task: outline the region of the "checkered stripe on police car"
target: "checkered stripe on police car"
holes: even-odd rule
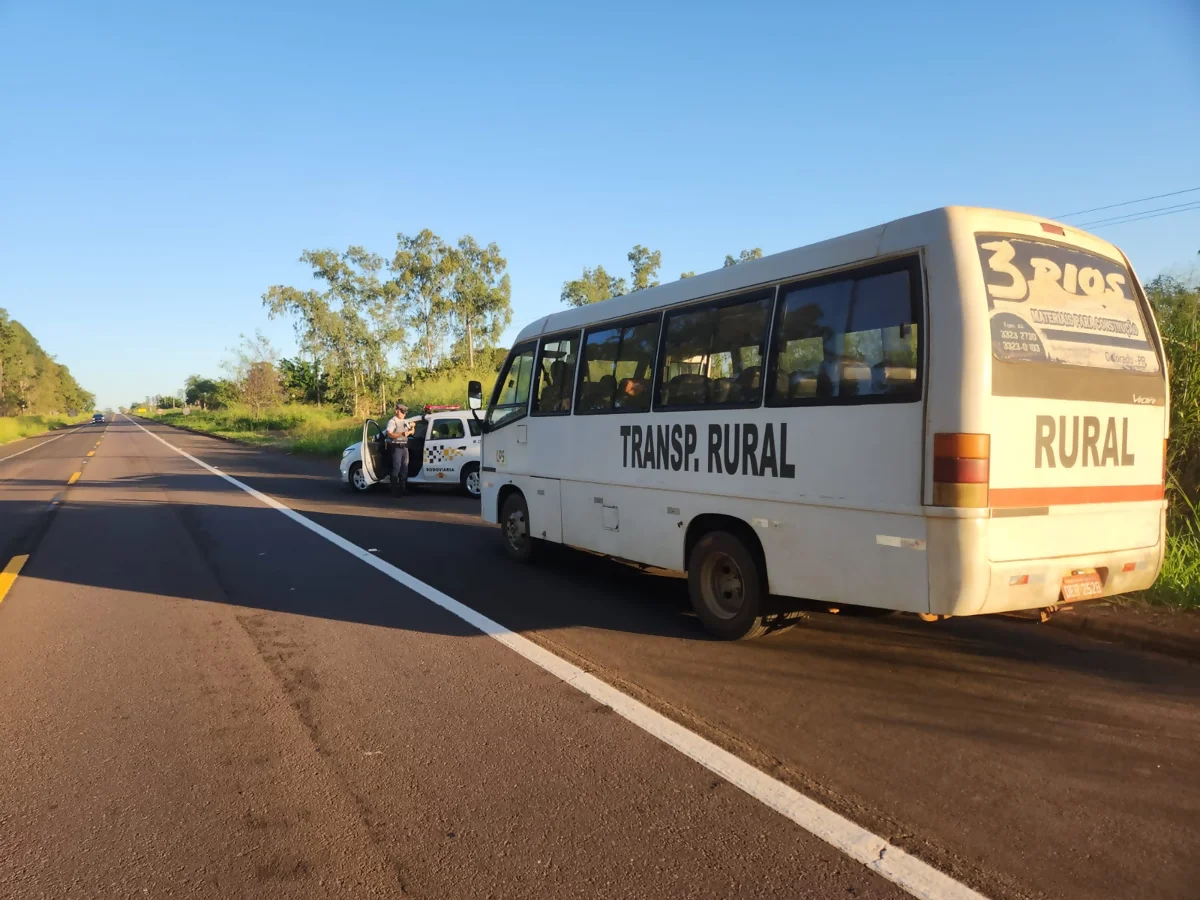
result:
[[[425,447],[425,462],[431,464],[445,463],[464,455],[464,450],[460,448],[441,446],[437,447]]]

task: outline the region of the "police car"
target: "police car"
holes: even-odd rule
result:
[[[427,406],[419,414],[407,416],[416,428],[408,442],[409,454],[408,485],[430,484],[456,485],[472,497],[480,496],[481,424],[473,415],[456,406]],[[385,458],[384,431],[386,427],[371,419],[364,421],[362,440],[344,448],[339,469],[342,482],[355,491],[364,492],[389,479],[391,462]],[[364,455],[363,447],[370,451]]]

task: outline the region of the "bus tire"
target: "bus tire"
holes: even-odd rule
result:
[[[537,548],[537,541],[530,535],[529,516],[526,500],[519,491],[513,491],[504,501],[500,516],[500,526],[502,534],[502,544],[507,555],[516,561],[527,562],[532,558]]]
[[[726,531],[714,530],[701,537],[691,552],[688,563],[689,593],[694,610],[704,626],[712,635],[725,640],[739,640],[757,637],[768,632],[766,582],[760,562],[741,539]]]

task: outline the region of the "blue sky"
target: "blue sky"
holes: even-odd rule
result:
[[[1053,215],[1200,185],[1200,7],[1192,0],[968,3],[717,3],[491,4],[163,2],[89,3],[0,0],[0,302],[108,406],[178,388],[189,373],[213,373],[240,333],[262,329],[284,353],[292,350],[290,325],[268,321],[259,298],[269,284],[311,284],[297,258],[303,249],[361,244],[390,257],[397,233],[429,227],[445,237],[497,241],[509,259],[516,327],[559,306],[561,283],[597,262],[624,274],[627,249],[639,242],[663,251],[662,279],[718,267],[725,254],[756,245],[771,253],[952,202]],[[1127,251],[1143,278],[1200,262],[1200,211],[1102,229]]]

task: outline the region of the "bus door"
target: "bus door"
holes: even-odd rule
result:
[[[1124,262],[1062,243],[1011,235],[977,234],[976,243],[987,296],[992,358],[992,418],[988,504],[992,509],[988,553],[993,561],[1045,558],[1155,547],[1160,541],[1167,389],[1151,318],[1139,297],[1139,288]]]
[[[562,542],[562,509],[560,476],[572,445],[570,416],[574,390],[579,340],[579,331],[567,334],[542,337],[537,355],[531,392],[530,413],[524,451],[530,461],[531,469],[537,476],[530,479],[529,489],[526,493],[534,536],[554,542]]]
[[[531,341],[513,348],[496,384],[486,418],[487,433],[483,445],[481,465],[485,471],[494,470],[498,484],[504,484],[515,477],[528,475],[530,471],[529,446],[529,420],[528,416],[537,342]]]

